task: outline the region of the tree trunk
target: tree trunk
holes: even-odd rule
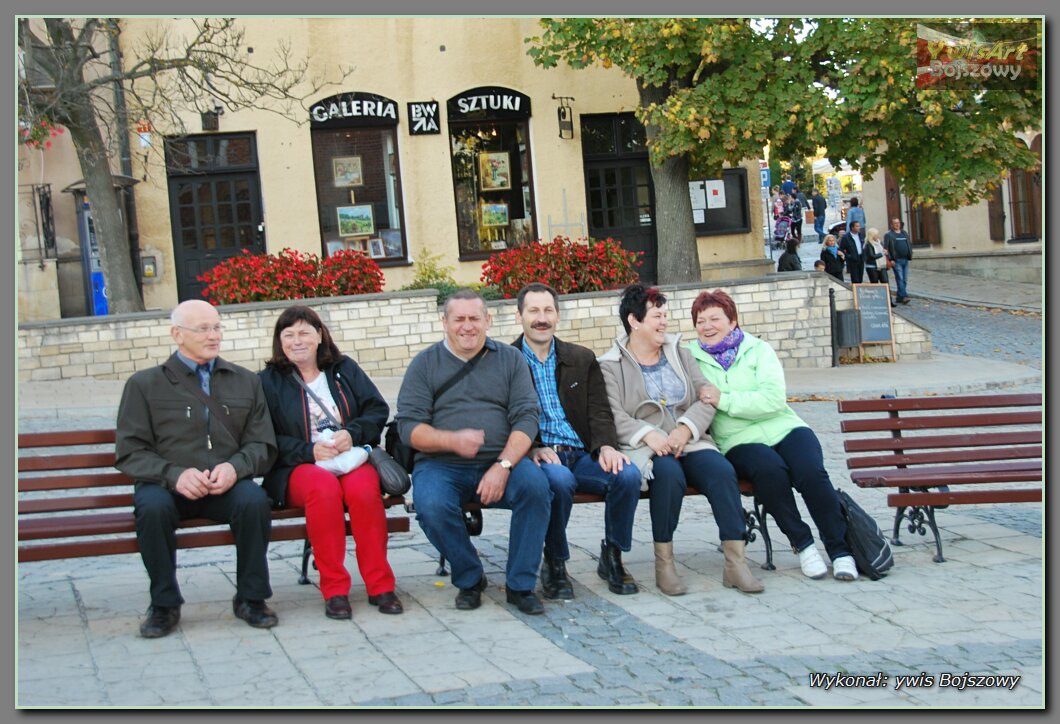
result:
[[[657,240],[657,282],[663,285],[699,282],[702,277],[693,220],[689,187],[689,164],[687,156],[683,155],[670,157],[658,163],[652,158],[650,165],[655,191],[655,220]],[[669,93],[666,88],[645,88],[638,82],[641,107],[646,108],[652,103],[662,103]],[[646,134],[650,146],[658,135],[658,128],[649,122],[646,126]]]
[[[122,313],[144,311],[144,306],[133,272],[129,244],[124,231],[123,216],[117,201],[108,154],[90,101],[86,99],[85,103],[70,107],[69,118],[63,120],[69,130],[81,167],[92,212],[93,225],[98,245],[106,287],[109,313]]]

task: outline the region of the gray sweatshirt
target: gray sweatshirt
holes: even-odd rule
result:
[[[485,430],[485,441],[473,461],[449,452],[429,453],[417,452],[417,459],[428,458],[449,462],[478,463],[495,461],[514,430],[522,432],[532,440],[537,436],[539,416],[538,399],[529,370],[521,352],[508,344],[501,344],[487,337],[486,343],[487,351],[473,369],[435,402],[434,393],[466,363],[448,350],[443,340],[418,353],[406,370],[399,393],[395,418],[402,441],[409,445],[412,429],[424,422],[437,429],[453,431],[468,428]]]

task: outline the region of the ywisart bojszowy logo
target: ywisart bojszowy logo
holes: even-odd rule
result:
[[[938,89],[977,88],[999,90],[1019,90],[1035,88],[1039,80],[1039,66],[1041,42],[1041,25],[1033,22],[1001,22],[993,20],[941,24],[918,24],[916,51],[916,87],[922,89]]]

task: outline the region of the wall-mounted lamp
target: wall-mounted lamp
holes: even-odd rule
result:
[[[552,93],[552,99],[560,101],[560,105],[557,109],[557,113],[559,129],[559,138],[568,140],[573,138],[573,122],[572,109],[568,102],[576,99],[572,97],[557,96]]]
[[[203,131],[215,131],[219,130],[219,117],[224,114],[225,108],[219,101],[215,100],[213,110],[201,113],[201,125]]]

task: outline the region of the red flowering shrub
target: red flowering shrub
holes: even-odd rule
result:
[[[382,292],[384,276],[377,263],[363,253],[351,250],[344,250],[333,254],[322,261],[320,268],[320,296],[340,296]]]
[[[493,254],[483,266],[481,280],[500,289],[505,298],[513,298],[524,285],[533,282],[541,282],[549,285],[562,294],[605,290],[623,287],[638,280],[636,267],[640,266],[642,253],[625,250],[616,240],[610,238],[585,244],[557,235],[551,242],[533,244]]]
[[[285,248],[276,255],[253,255],[244,249],[242,255],[228,259],[196,278],[205,284],[201,294],[213,305],[266,301],[271,301],[377,292],[382,290],[383,275],[377,264],[365,255],[354,251],[342,252],[322,261],[315,255]]]

